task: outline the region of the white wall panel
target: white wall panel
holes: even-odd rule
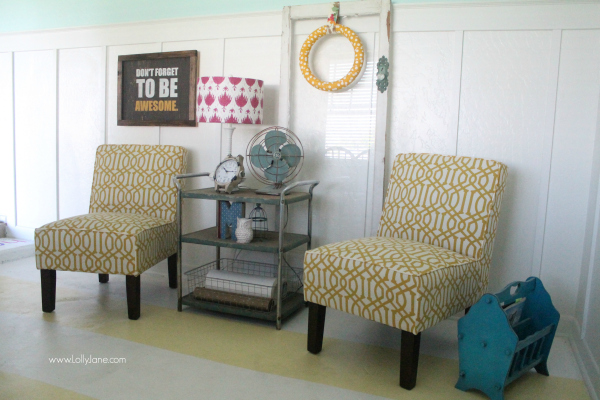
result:
[[[528,278],[532,264],[537,222],[540,185],[543,177],[543,145],[545,136],[553,133],[545,131],[547,118],[554,118],[546,114],[548,102],[554,102],[553,84],[550,80],[552,54],[551,31],[507,31],[503,32],[465,32],[457,154],[498,160],[506,164],[509,168],[507,185],[499,221],[490,280],[490,291],[498,290],[510,281]]]
[[[58,57],[58,143],[59,161],[58,165],[59,219],[88,213],[96,148],[105,142],[105,74],[106,59],[104,47],[76,49],[60,50]]]
[[[107,135],[107,143],[112,144],[159,144],[159,127],[133,126],[117,126],[117,96],[118,74],[118,56],[121,55],[151,53],[160,52],[161,48],[160,43],[151,43],[149,44],[142,44],[118,46],[112,46],[108,48],[107,73],[107,97],[106,105],[107,123],[106,127]]]
[[[14,163],[13,116],[13,59],[12,53],[0,53],[0,189],[0,216],[4,216],[10,227],[15,225],[15,186]]]
[[[34,228],[57,219],[57,136],[56,132],[57,110],[56,96],[57,76],[57,51],[48,50],[18,53],[14,54],[15,143],[17,226],[25,228]]]
[[[582,264],[588,205],[594,147],[590,144],[594,143],[600,87],[600,31],[590,31],[563,31],[562,41],[551,171],[541,276],[547,288],[553,295],[553,303],[561,305],[561,312],[574,316]]]
[[[209,123],[201,123],[196,127],[161,127],[160,134],[160,144],[177,145],[185,147],[188,151],[187,166],[187,173],[212,172],[220,161],[221,133],[221,124]],[[163,43],[163,51],[173,51],[198,50],[200,63],[199,75],[223,75],[223,61],[224,39],[212,39],[200,41],[187,41]],[[216,218],[216,207],[214,201],[192,200],[185,200],[185,206],[183,212],[183,232],[189,232],[214,226]],[[214,249],[210,247],[184,244],[183,249],[184,254],[183,261],[186,266],[197,266],[214,260]],[[186,188],[196,188],[209,187],[213,184],[211,179],[203,177],[189,179],[185,181]]]
[[[458,87],[456,81],[460,79],[460,65],[454,65],[456,59],[460,64],[461,50],[455,46],[456,40],[460,40],[462,46],[462,34],[458,32],[400,32],[394,34],[393,41],[394,45],[391,80],[391,96],[390,116],[391,124],[387,157],[391,162],[398,153],[419,152],[455,155],[456,151]]]

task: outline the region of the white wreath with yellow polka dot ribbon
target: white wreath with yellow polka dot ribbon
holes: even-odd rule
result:
[[[319,80],[312,72],[309,66],[309,54],[314,44],[328,33],[328,24],[311,33],[303,44],[300,51],[299,66],[305,78],[311,85],[320,90],[327,91],[337,91],[347,87],[359,76],[364,64],[364,48],[358,36],[350,29],[342,25],[335,24],[335,32],[339,33],[346,37],[351,43],[354,49],[354,62],[352,67],[346,76],[334,82],[327,82]]]

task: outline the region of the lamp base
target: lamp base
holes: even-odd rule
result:
[[[223,125],[223,129],[228,136],[228,152],[227,157],[232,157],[232,139],[233,133],[236,128],[233,124],[229,123]]]

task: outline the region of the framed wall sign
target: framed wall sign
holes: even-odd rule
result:
[[[118,57],[118,99],[117,124],[123,126],[197,126],[195,97],[199,66],[198,51],[185,51],[124,55]]]

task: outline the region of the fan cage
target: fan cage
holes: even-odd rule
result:
[[[248,144],[246,152],[246,159],[248,168],[253,176],[262,183],[268,185],[273,185],[275,188],[279,188],[294,179],[299,173],[302,167],[304,160],[304,154],[303,147],[298,137],[290,130],[286,128],[277,126],[272,126],[259,132],[252,138]],[[281,182],[275,182],[265,177],[262,169],[253,165],[251,159],[252,158],[251,149],[255,146],[259,144],[264,148],[268,148],[265,143],[266,134],[271,131],[278,131],[284,133],[287,141],[283,144],[292,144],[297,146],[300,150],[299,162],[288,170],[287,175]]]

